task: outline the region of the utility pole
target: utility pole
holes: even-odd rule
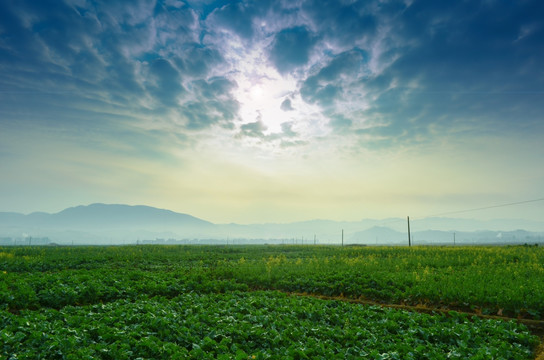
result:
[[[314,233],[314,245],[316,245],[316,236]]]
[[[455,247],[456,241],[456,234],[454,231],[453,236],[453,244]]]
[[[344,231],[342,228],[342,239],[341,237],[342,241],[342,248],[344,245]]]
[[[408,237],[409,247],[411,247],[411,240],[410,225],[410,221],[409,216],[407,216],[408,232]]]

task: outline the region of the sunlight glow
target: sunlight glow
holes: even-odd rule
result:
[[[250,90],[250,93],[251,97],[254,101],[258,101],[262,98],[264,94],[264,90],[263,89],[260,85],[255,85],[257,86],[253,86]]]
[[[293,91],[296,87],[295,82],[284,79],[278,75],[276,71],[269,67],[253,65],[254,73],[241,73],[236,80],[239,85],[239,90],[236,96],[241,106],[240,113],[243,123],[251,123],[257,121],[261,121],[266,128],[264,134],[276,133],[281,131],[281,123],[288,121],[290,115],[281,110],[281,103],[285,95]]]

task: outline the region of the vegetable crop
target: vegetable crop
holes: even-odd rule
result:
[[[543,312],[544,251],[539,247],[449,248],[351,248],[308,246],[129,246],[125,247],[0,247],[0,359],[333,359],[532,359],[539,339],[515,321],[486,320],[456,312],[425,314],[335,300],[325,300],[299,294],[327,295],[397,304],[424,304],[441,308],[493,313],[538,319]]]

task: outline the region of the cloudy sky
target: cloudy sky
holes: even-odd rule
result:
[[[0,4],[0,211],[57,212],[67,207],[96,202],[142,204],[188,213],[214,222],[283,222],[321,218],[340,220],[432,215],[505,203],[544,198],[544,2],[537,0],[503,1],[460,1],[412,0],[338,1],[106,0],[3,0]],[[544,202],[532,203],[464,214],[469,217],[513,217],[543,219]]]

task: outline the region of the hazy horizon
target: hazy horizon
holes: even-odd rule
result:
[[[340,221],[413,217],[420,218],[443,214],[482,220],[506,218],[543,222],[544,146],[544,73],[539,62],[544,56],[544,3],[536,0],[508,3],[489,1],[452,2],[421,1],[245,1],[146,0],[114,2],[68,0],[53,2],[7,0],[0,7],[0,211],[30,213],[38,211],[54,213],[79,204],[106,203],[145,205],[187,214],[216,223],[282,223],[320,219]]]
[[[307,224],[316,223],[352,224],[368,224],[360,228],[385,227],[399,231],[406,231],[407,217],[369,218],[363,218],[352,220],[340,220],[321,218],[317,218],[279,222],[275,221],[262,221],[250,223],[238,222],[214,222],[187,212],[179,212],[163,208],[158,208],[143,204],[120,204],[94,203],[75,205],[61,210],[52,212],[36,211],[27,213],[15,212],[6,212],[0,211],[0,213],[14,213],[26,216],[38,214],[59,215],[72,211],[82,209],[88,215],[98,215],[101,210],[106,210],[109,215],[120,215],[127,211],[130,215],[132,209],[142,209],[154,212],[159,211],[165,213],[172,213],[176,215],[187,215],[198,220],[202,220],[214,225],[239,225],[246,226]],[[420,231],[425,230],[452,230],[473,231],[502,230],[506,231],[523,230],[544,232],[544,219],[530,220],[518,218],[499,218],[477,219],[466,215],[474,212],[491,210],[487,208],[482,209],[472,209],[428,216],[416,217],[412,216],[410,219],[412,226]],[[544,201],[544,198],[526,202],[496,205],[490,208],[524,205],[528,203]],[[453,224],[448,227],[443,224]],[[87,213],[92,209],[93,213]]]
[[[228,224],[217,224],[186,214],[145,206],[133,206],[122,204],[92,204],[68,208],[58,213],[33,213],[26,216],[0,212],[0,245],[45,245],[52,243],[79,245],[150,244],[276,244],[318,244],[407,245],[407,219],[398,218],[386,219],[363,219],[351,222],[340,222],[328,220],[316,220],[284,223]],[[544,233],[544,222],[506,219],[481,221],[470,219],[438,217],[437,218],[411,219],[410,224],[412,244],[423,245],[466,245],[485,244],[489,245],[524,244],[542,244]]]

